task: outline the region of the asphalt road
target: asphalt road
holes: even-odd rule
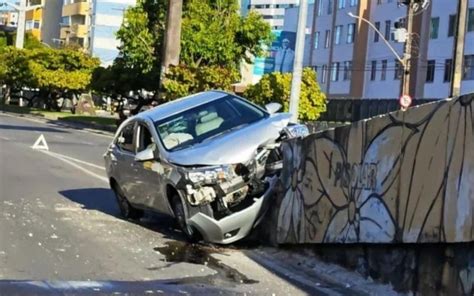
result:
[[[119,293],[132,294],[181,293],[202,294],[242,294],[289,295],[308,294],[308,290],[296,286],[244,254],[249,249],[245,247],[225,247],[209,245],[190,245],[185,242],[180,232],[176,230],[173,220],[167,217],[149,214],[137,224],[120,219],[114,197],[106,181],[102,155],[111,139],[110,135],[101,135],[78,129],[64,128],[58,125],[16,117],[0,113],[0,295],[48,294],[104,294]],[[43,134],[49,147],[49,152],[31,149],[32,144]]]

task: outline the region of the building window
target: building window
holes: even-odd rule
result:
[[[323,65],[322,68],[322,73],[321,82],[322,84],[326,83],[327,75],[327,65]]]
[[[318,10],[317,15],[320,16],[321,16],[323,12],[323,8],[324,0],[319,0],[318,5]]]
[[[436,18],[431,18],[430,27],[430,39],[436,39],[438,38],[439,24],[440,18],[438,17],[434,17]]]
[[[377,5],[381,5],[382,4],[382,0],[377,0]]]
[[[374,42],[379,42],[379,39],[380,37],[378,32],[374,31]],[[375,22],[375,26],[378,31],[380,31],[380,22]]]
[[[467,31],[470,32],[474,31],[474,8],[470,8],[468,12],[468,26]]]
[[[426,83],[427,82],[432,82],[434,81],[435,73],[435,65],[436,61],[434,60],[428,60],[427,65]]]
[[[391,30],[391,21],[389,20],[388,19],[385,23],[385,36],[384,36],[386,40],[390,40]]]
[[[350,0],[350,6],[356,6],[358,4],[358,0]]]
[[[374,81],[376,77],[376,73],[377,61],[372,61],[371,64],[371,81]]]
[[[333,6],[333,0],[329,0],[328,2],[328,6],[327,10],[328,14],[332,14]]]
[[[451,81],[452,73],[452,59],[446,59],[445,62],[444,73],[444,77],[443,81],[445,82],[449,82]]]
[[[474,80],[474,55],[466,55],[464,58],[463,81],[464,80]]]
[[[325,48],[328,48],[330,44],[330,30],[326,30],[325,35]]]
[[[346,0],[338,0],[338,9],[344,9],[346,4]]]
[[[387,65],[388,61],[386,60],[382,60],[381,78],[382,81],[386,80]]]
[[[355,25],[354,23],[352,24],[348,24],[347,37],[347,43],[350,44],[348,43],[353,43],[354,41],[355,29]]]
[[[339,62],[333,62],[331,68],[331,81],[338,81],[339,75]]]
[[[448,35],[448,37],[450,37],[454,36],[457,15],[450,15],[449,18]]]
[[[395,60],[395,66],[394,79],[397,80],[401,79],[403,75],[403,68],[401,64],[398,60]]]
[[[340,44],[341,37],[342,33],[343,26],[341,25],[337,26],[336,25],[335,39],[335,43],[336,45]]]
[[[315,32],[314,41],[314,48],[317,49],[318,49],[319,45],[319,40],[320,32],[318,31],[319,32]]]
[[[33,22],[32,20],[28,20],[27,22],[26,20],[25,26],[25,30],[32,30],[33,28]]]
[[[350,80],[351,78],[352,65],[352,61],[348,61],[344,62],[344,69],[343,80]]]

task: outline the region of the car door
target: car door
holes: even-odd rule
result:
[[[158,148],[156,145],[156,141],[150,131],[149,125],[145,122],[139,122],[137,126],[137,153],[138,153],[148,148],[152,148],[155,153],[155,159],[150,161],[138,162],[136,166],[137,173],[142,181],[137,189],[138,191],[137,195],[140,195],[140,202],[146,207],[161,212],[167,212],[166,206],[167,206],[165,193],[163,187],[163,180],[164,168],[160,162]]]
[[[122,128],[116,140],[112,153],[115,160],[115,174],[117,181],[129,202],[134,204],[138,203],[135,189],[138,181],[136,172],[135,151],[136,151],[135,130],[136,122],[132,121]]]

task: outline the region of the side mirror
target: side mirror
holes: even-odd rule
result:
[[[153,160],[155,159],[153,147],[150,147],[136,154],[135,159],[135,161],[140,162],[148,161]]]
[[[278,103],[274,102],[270,103],[265,105],[265,109],[266,109],[268,113],[273,114],[279,111],[282,107],[282,105]]]

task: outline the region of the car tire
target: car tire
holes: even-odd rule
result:
[[[182,200],[178,194],[174,194],[171,198],[171,204],[175,219],[179,227],[183,232],[189,242],[194,242],[192,243],[199,242],[202,238],[202,237],[198,230],[191,226],[187,224],[186,220],[187,220],[188,216],[187,212],[184,207]]]
[[[144,216],[144,211],[133,207],[127,199],[123,192],[117,184],[113,188],[120,211],[121,216],[126,219],[138,220],[139,219]]]

